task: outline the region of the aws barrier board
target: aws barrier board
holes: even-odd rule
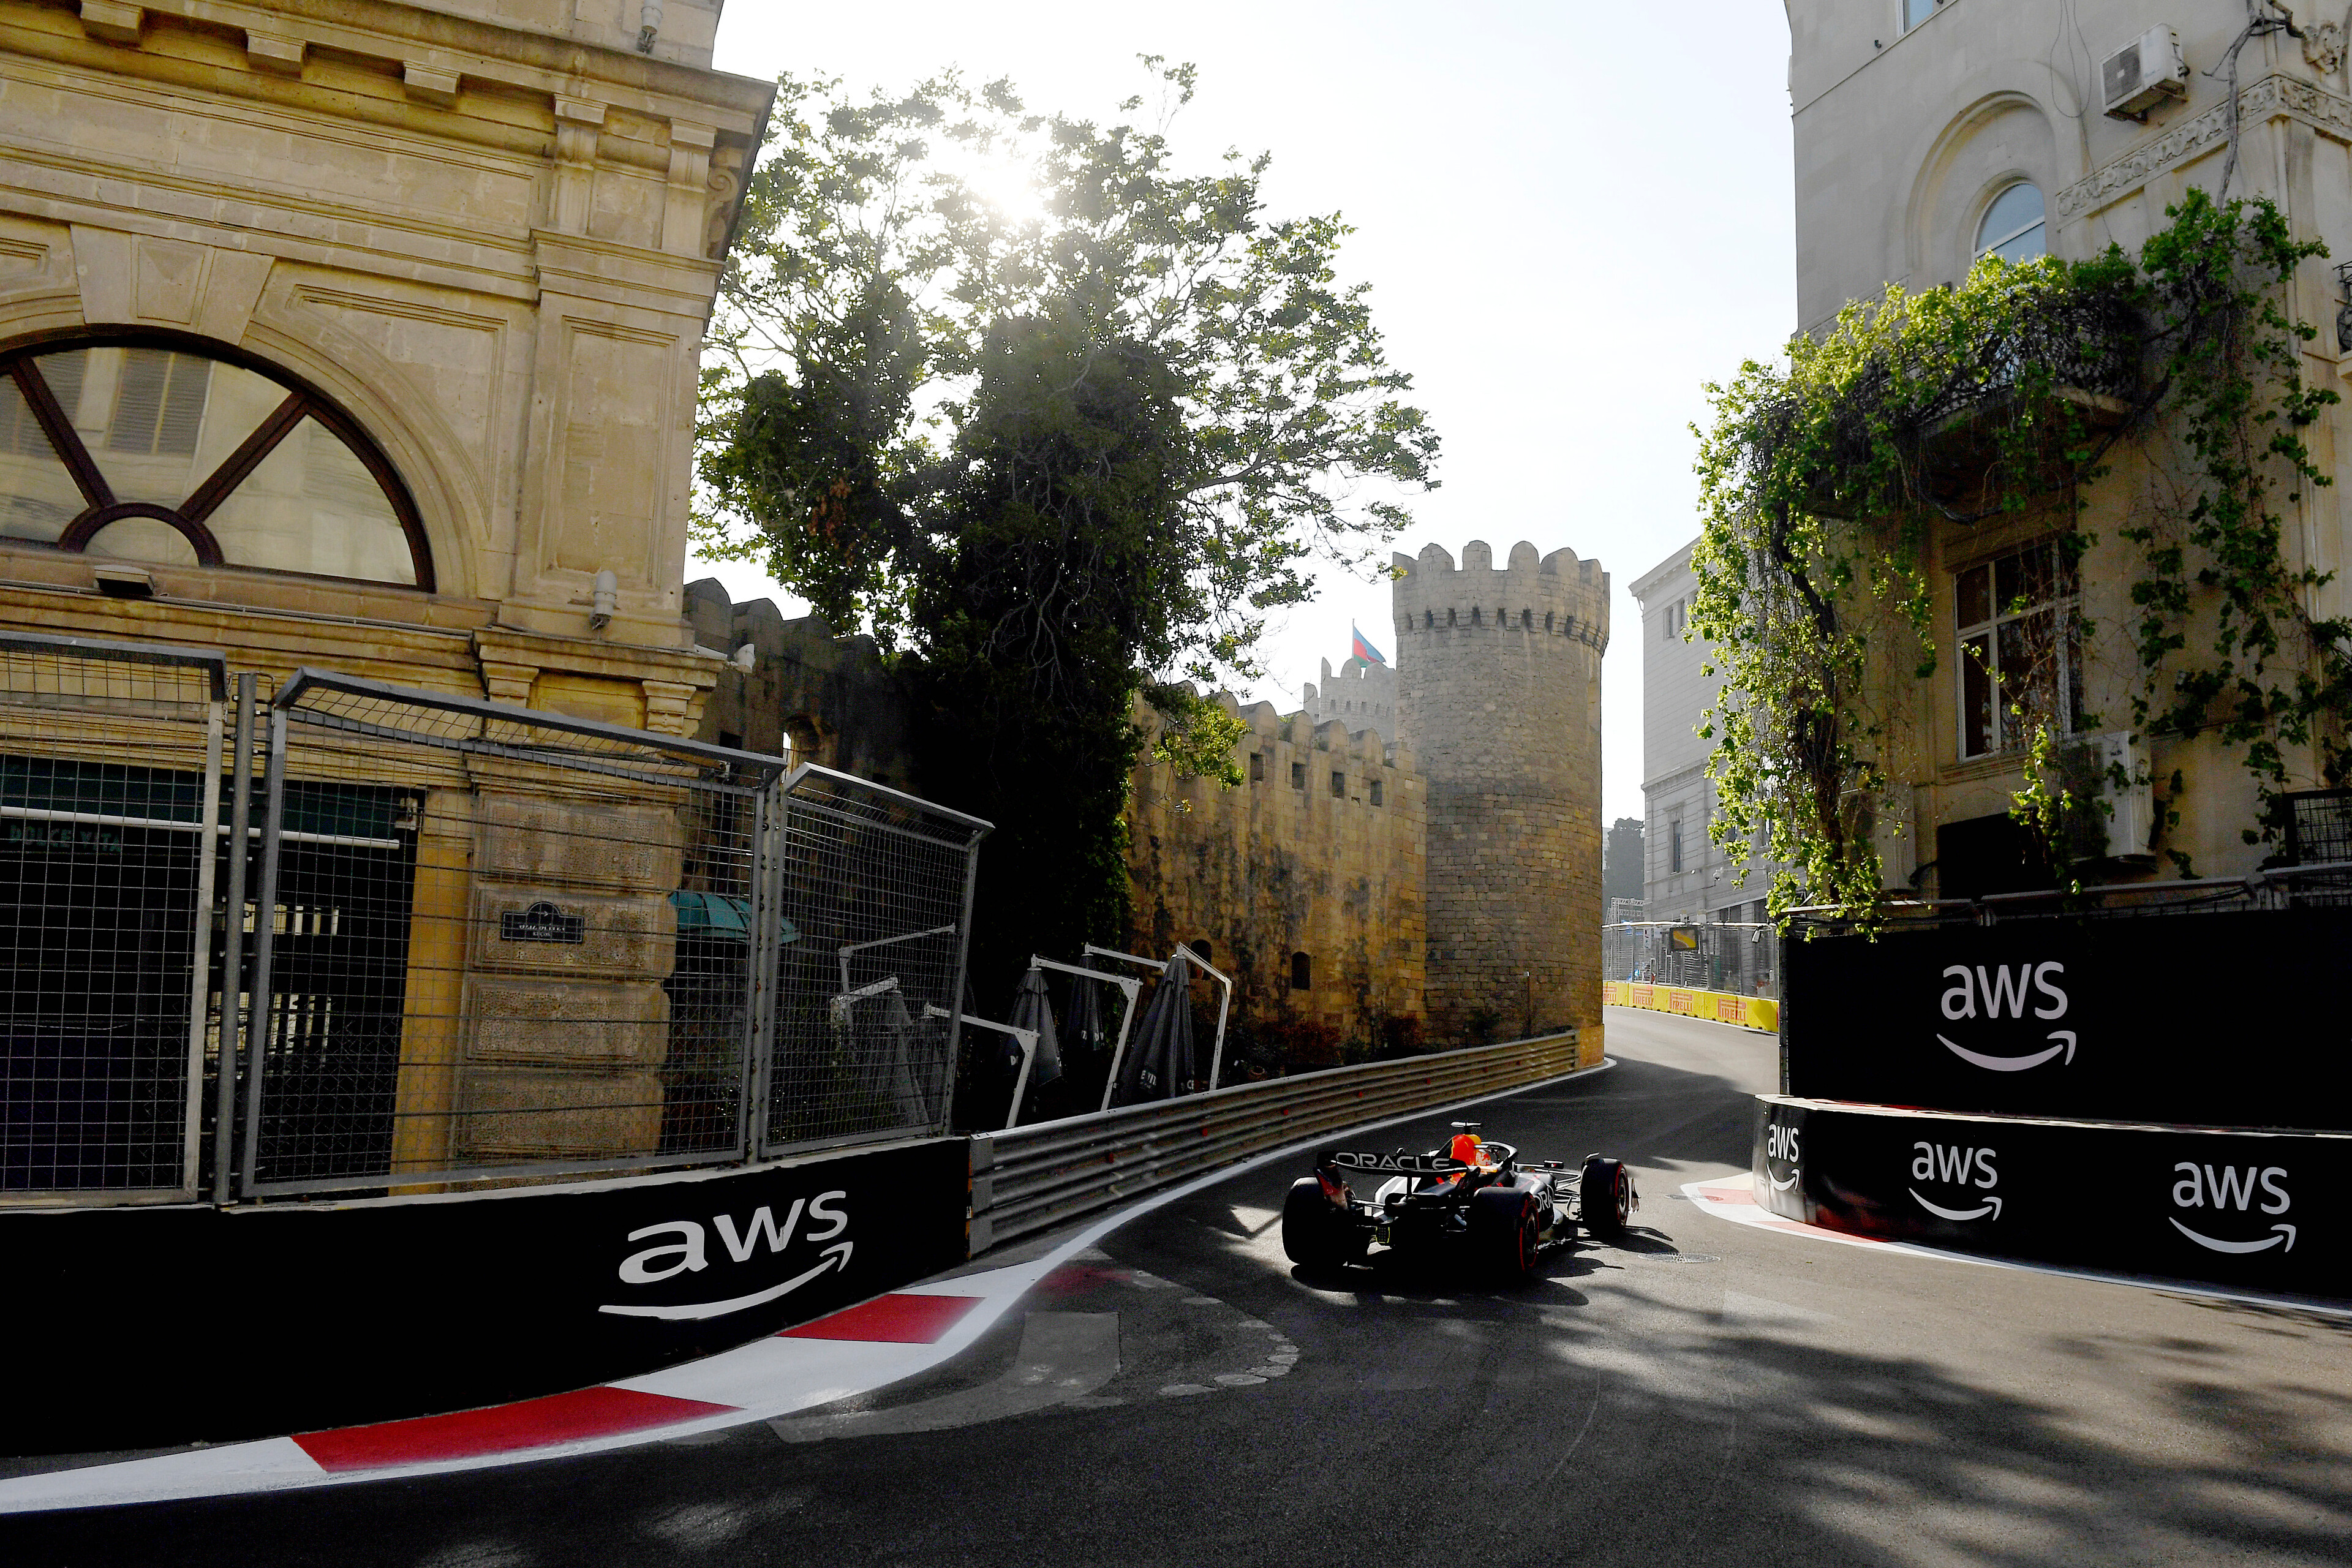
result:
[[[2352,1180],[2352,1134],[2228,1131],[1979,1117],[1800,1101],[1760,1097],[1751,1164],[1759,1201],[1780,1216],[1853,1234],[2004,1258],[2219,1285],[2255,1291],[2338,1298],[2352,1296],[2352,1257],[2339,1194]]]
[[[2334,1088],[2352,1037],[2352,1016],[2330,975],[2341,955],[2352,952],[2352,910],[2326,909],[2109,918],[2020,920],[1987,927],[1956,926],[1785,943],[1787,1093],[1798,1097],[1956,1110],[2220,1126],[2352,1130],[2352,1104]]]
[[[625,1377],[753,1340],[963,1261],[970,1151],[958,1138],[744,1170],[457,1194],[222,1210],[200,1206],[0,1213],[0,1237],[13,1263],[0,1327],[44,1368],[0,1407],[0,1452],[17,1454],[125,1448],[273,1435],[486,1405]]]

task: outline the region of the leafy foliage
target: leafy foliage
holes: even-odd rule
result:
[[[1129,718],[1139,697],[1161,714],[1158,750],[1181,766],[1234,782],[1234,721],[1181,682],[1257,676],[1255,647],[1269,611],[1307,599],[1316,556],[1365,569],[1405,517],[1392,495],[1429,485],[1437,440],[1384,356],[1364,288],[1336,282],[1336,253],[1349,228],[1336,216],[1268,220],[1258,194],[1267,160],[1230,154],[1209,174],[1179,172],[1166,139],[1167,120],[1192,96],[1193,70],[1148,59],[1164,99],[1156,128],[1030,113],[1005,82],[972,90],[950,75],[898,97],[845,98],[835,82],[781,79],[771,152],[754,174],[705,370],[699,549],[761,563],[835,624],[869,626],[885,647],[917,657],[938,721],[927,787],[1000,824],[985,866],[1021,868],[1033,895],[983,886],[983,945],[990,906],[1024,911],[1003,941],[1024,960],[1037,921],[1052,948],[1121,934],[1120,811],[1141,736]],[[1048,919],[1035,888],[1079,913]]]
[[[2147,734],[2187,736],[2215,728],[2270,792],[2286,781],[2283,745],[2318,745],[2331,780],[2343,772],[2347,627],[2309,619],[2302,606],[2325,576],[2285,562],[2277,488],[2325,483],[2298,433],[2336,395],[2299,384],[2296,346],[2311,331],[2280,310],[2273,293],[2318,246],[2295,240],[2267,201],[2217,203],[2192,190],[2136,262],[2116,247],[2088,261],[1981,259],[1961,285],[1850,305],[1822,337],[1792,339],[1785,364],[1748,363],[1713,396],[1716,424],[1699,436],[1703,515],[1692,633],[1713,642],[1726,692],[1706,721],[1721,806],[1710,831],[1727,849],[1761,851],[1775,863],[1774,908],[1807,901],[1867,919],[1881,895],[1880,833],[1896,708],[1939,667],[1924,556],[1929,531],[2031,511],[2047,513],[2068,575],[2095,541],[2079,527],[2089,486],[2106,475],[2116,442],[2178,439],[2189,459],[2187,500],[2119,532],[2142,546],[2145,574],[2131,585],[2138,680],[2132,720]],[[2023,763],[2012,811],[2063,866],[2097,781],[2072,777],[2061,739],[2071,725],[2053,678],[2004,672],[1998,690]],[[2209,600],[2217,621],[2209,661],[2191,658],[2189,623]],[[2078,616],[2070,635],[2089,640],[2098,628]]]

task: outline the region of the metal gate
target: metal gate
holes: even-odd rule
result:
[[[24,637],[0,640],[5,716],[0,726],[0,813],[14,892],[0,1202],[119,1202],[144,1198],[436,1190],[451,1183],[715,1163],[791,1148],[945,1131],[976,847],[987,824],[828,770],[608,724],[304,669],[266,700],[259,677],[228,677],[217,654]]]

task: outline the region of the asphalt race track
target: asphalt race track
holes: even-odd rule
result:
[[[615,1564],[1557,1564],[2340,1563],[2352,1560],[2352,1319],[1855,1247],[1732,1225],[1696,1212],[1678,1185],[1746,1170],[1751,1092],[1770,1087],[1773,1042],[1725,1026],[1612,1008],[1607,1042],[1619,1068],[1486,1105],[1471,1115],[1533,1157],[1621,1152],[1637,1168],[1645,1203],[1624,1246],[1579,1246],[1520,1289],[1369,1269],[1300,1279],[1281,1256],[1276,1215],[1294,1164],[1257,1169],[1139,1218],[1055,1273],[961,1358],[911,1384],[793,1419],[582,1459],[289,1494],[0,1520],[0,1557],[15,1568],[184,1563],[530,1568]],[[1444,1133],[1442,1116],[1366,1141],[1427,1148]],[[2084,1193],[2083,1223],[2098,1224],[2098,1194]]]

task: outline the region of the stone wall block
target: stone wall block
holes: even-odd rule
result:
[[[479,975],[468,982],[466,1004],[468,1062],[527,1064],[555,1069],[579,1069],[623,1066],[656,1067],[666,1058],[669,1025],[669,998],[657,983]]]
[[[453,1151],[460,1160],[593,1158],[655,1152],[661,1130],[663,1089],[651,1071],[632,1071],[589,1076],[504,1068],[468,1072],[461,1095]]]
[[[602,801],[580,801],[484,794],[478,810],[480,842],[476,863],[479,874],[522,882],[667,892],[677,886],[684,848],[684,828],[676,808]]]
[[[669,897],[661,893],[625,895],[593,894],[558,886],[500,882],[477,882],[469,918],[476,934],[474,959],[477,969],[572,974],[601,979],[666,979],[675,967],[677,911]],[[535,906],[551,907],[560,921],[577,920],[580,942],[531,939],[543,923],[532,918]]]

